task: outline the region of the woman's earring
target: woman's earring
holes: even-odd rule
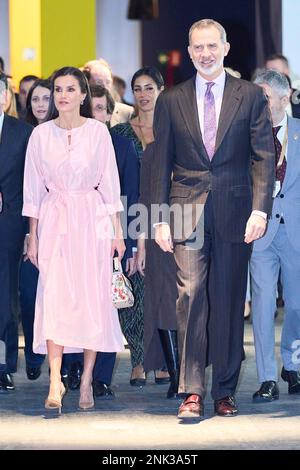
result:
[[[80,104],[81,104],[81,107],[84,103],[84,100],[82,100]]]

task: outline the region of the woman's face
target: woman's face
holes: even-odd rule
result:
[[[139,110],[144,111],[150,111],[154,110],[155,104],[158,96],[163,89],[163,87],[159,90],[156,84],[152,78],[146,75],[142,75],[136,79],[134,84],[133,91],[137,106]]]
[[[66,113],[79,112],[81,103],[85,98],[86,94],[82,93],[80,87],[78,80],[74,76],[70,75],[60,76],[55,79],[54,88],[54,102],[55,106],[59,113]]]
[[[47,114],[49,105],[50,95],[50,90],[46,88],[41,86],[37,86],[34,90],[31,97],[31,104],[32,112],[36,119],[37,119],[38,123],[41,123],[45,118]]]

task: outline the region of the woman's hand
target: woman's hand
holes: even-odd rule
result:
[[[29,259],[32,264],[38,269],[38,239],[36,235],[30,234],[28,236],[27,244],[27,248],[26,259]]]
[[[29,239],[29,235],[28,232],[25,236],[23,246],[23,256],[24,256],[23,260],[26,261],[28,260],[28,254],[27,256],[28,248]]]
[[[111,249],[111,257],[115,256],[114,255],[114,252],[117,251],[118,253],[118,258],[120,262],[123,257],[126,249],[125,244],[123,238],[116,238],[112,240]]]
[[[134,252],[132,258],[128,258],[126,261],[126,274],[129,276],[131,276],[135,274],[137,270],[136,261],[136,252]]]
[[[145,240],[144,238],[140,238],[138,239],[137,248],[137,259],[136,263],[137,267],[137,271],[143,276],[146,274],[144,272],[146,260]]]

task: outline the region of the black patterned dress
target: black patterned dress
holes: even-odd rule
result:
[[[119,318],[122,331],[127,341],[131,354],[132,368],[144,363],[144,282],[144,278],[139,273],[135,273],[131,278],[135,299],[135,305],[131,308],[119,310]],[[115,132],[132,140],[138,153],[139,159],[142,159],[143,149],[142,144],[132,127],[129,123],[123,123],[115,126],[111,129],[111,133]]]

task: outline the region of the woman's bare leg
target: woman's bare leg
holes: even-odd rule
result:
[[[80,392],[80,399],[79,404],[80,408],[84,409],[88,409],[94,406],[93,392],[92,385],[93,375],[93,371],[96,359],[97,352],[90,350],[84,349],[84,367],[81,379]]]
[[[63,346],[57,345],[51,340],[47,340],[48,362],[49,360],[50,375],[49,397],[58,401],[62,400],[61,399],[61,372],[60,374],[61,369],[63,350]]]

